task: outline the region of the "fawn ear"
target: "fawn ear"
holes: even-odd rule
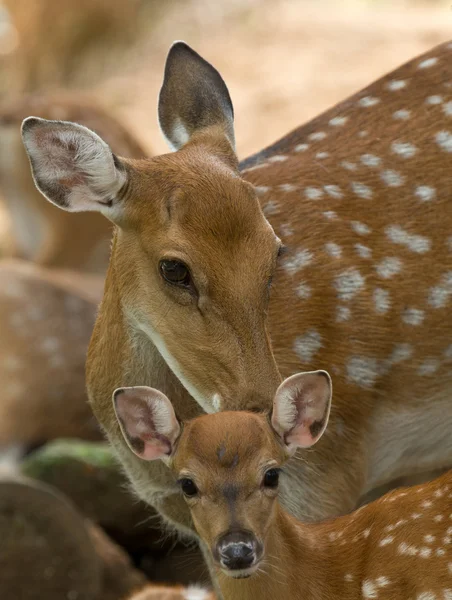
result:
[[[233,151],[235,146],[234,129],[233,122],[234,118],[232,102],[226,85],[218,71],[185,43],[180,41],[174,43],[169,52],[165,67],[164,79],[159,98],[158,114],[161,129],[171,149],[176,151],[191,140],[196,134],[204,132],[208,128],[220,137],[227,138]]]
[[[275,396],[271,421],[274,429],[281,437],[288,449],[289,453],[293,453],[298,447],[303,448],[310,447],[318,441],[326,429],[331,408],[332,386],[331,379],[327,371],[319,371],[300,373],[287,378],[279,387]]]
[[[117,194],[126,181],[126,170],[122,163],[112,152],[107,144],[96,134],[84,126],[64,121],[52,121],[30,116],[22,122],[22,138],[29,159],[34,180],[39,191],[52,203],[63,209],[71,212],[90,211],[101,211],[108,217],[114,212]]]
[[[176,442],[179,436],[181,429],[170,401],[164,394],[157,390],[146,386],[118,388],[113,394],[113,402],[116,414],[124,437],[131,450],[139,457],[145,460],[152,460],[168,458],[172,454]]]

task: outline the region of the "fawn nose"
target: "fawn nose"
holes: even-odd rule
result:
[[[253,535],[246,532],[235,532],[227,534],[220,539],[217,546],[220,562],[223,567],[229,570],[242,570],[250,568],[257,560],[256,552],[257,544]]]

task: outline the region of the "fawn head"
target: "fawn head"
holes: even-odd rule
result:
[[[176,42],[169,51],[159,101],[159,122],[173,153],[137,161],[117,158],[104,141],[87,128],[69,122],[51,121],[30,117],[23,122],[22,133],[36,186],[49,201],[67,211],[100,211],[117,226],[111,262],[121,295],[120,302],[128,323],[140,334],[149,337],[169,366],[198,403],[208,412],[222,408],[238,408],[233,399],[238,397],[248,408],[269,406],[280,379],[267,334],[266,319],[269,290],[281,244],[262,212],[254,187],[241,178],[235,148],[232,104],[225,82],[214,68],[184,43]]]
[[[113,393],[113,401],[122,432],[131,450],[143,460],[165,460],[171,468],[190,509],[197,532],[210,550],[217,568],[234,577],[246,577],[256,571],[265,557],[266,539],[272,521],[278,489],[280,469],[298,447],[307,448],[317,442],[325,430],[330,412],[332,389],[330,377],[324,370],[295,375],[285,380],[276,392],[271,413],[256,413],[240,411],[228,411],[202,416],[184,423],[179,422],[169,400],[159,391],[146,387],[120,388]]]

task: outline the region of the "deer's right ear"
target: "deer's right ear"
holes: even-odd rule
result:
[[[61,208],[70,212],[91,211],[103,212],[108,218],[114,212],[118,193],[126,181],[126,169],[112,152],[107,144],[96,134],[87,128],[77,124],[61,121],[51,121],[35,117],[29,117],[23,121],[21,130],[23,142],[30,161],[33,177],[38,190],[51,202]]]
[[[202,132],[209,128],[213,134],[228,140],[230,151],[235,160],[234,118],[232,102],[226,85],[218,71],[184,42],[175,42],[170,49],[165,66],[164,80],[160,93],[158,110],[160,127],[171,149],[177,150],[191,140],[193,136]]]
[[[146,386],[135,386],[137,387],[118,388],[113,394],[113,404],[124,437],[131,450],[139,457],[145,460],[167,459],[172,453],[176,442],[180,434],[181,429],[170,401],[164,394],[157,390]]]
[[[322,370],[310,372],[300,373],[287,378],[279,387],[275,396],[271,421],[273,428],[282,439],[290,455],[298,448],[308,448],[317,442],[323,434],[327,426],[331,407],[332,393],[332,386],[331,379],[328,373]]]

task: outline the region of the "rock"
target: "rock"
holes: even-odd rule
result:
[[[83,518],[66,498],[48,486],[23,478],[3,478],[0,482],[0,599],[39,600],[99,600],[102,583],[102,566],[87,530]]]

